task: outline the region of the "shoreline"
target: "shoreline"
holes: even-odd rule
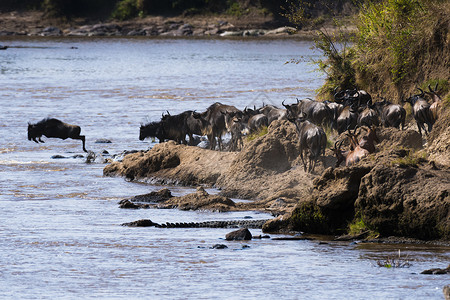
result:
[[[286,38],[312,39],[318,29],[311,28],[298,30],[286,22],[282,22],[271,17],[265,16],[258,16],[246,18],[231,17],[226,15],[218,16],[212,15],[181,17],[148,16],[125,21],[113,20],[98,20],[76,19],[68,21],[45,18],[43,12],[37,11],[0,13],[0,38],[21,36],[28,37],[117,37],[180,38],[267,38],[271,39]],[[331,33],[339,30],[334,26],[324,24],[323,28]],[[344,29],[350,36],[355,28],[349,27]]]
[[[193,187],[200,186],[220,188],[219,196],[227,198],[251,199],[255,201],[237,206],[230,204],[215,207],[215,202],[208,202],[208,195],[175,204],[169,208],[183,207],[188,203],[190,209],[195,210],[195,204],[201,204],[201,209],[211,208],[221,210],[257,210],[271,213],[274,217],[263,225],[264,233],[303,232],[338,236],[347,240],[384,239],[394,236],[401,240],[413,239],[426,242],[448,243],[448,229],[446,196],[449,167],[436,161],[423,160],[414,164],[399,164],[408,153],[422,150],[419,134],[411,129],[403,131],[391,128],[380,129],[378,135],[380,142],[378,152],[362,160],[358,165],[334,168],[336,161],[331,150],[327,150],[315,173],[306,173],[301,166],[299,159],[299,147],[294,126],[286,121],[275,121],[268,127],[268,133],[246,144],[240,152],[221,152],[168,142],[155,145],[151,150],[127,155],[122,160],[110,163],[103,170],[103,176],[123,177],[131,181],[146,180],[160,184],[176,184]],[[365,227],[355,233],[350,231],[349,224],[357,222],[362,218]]]

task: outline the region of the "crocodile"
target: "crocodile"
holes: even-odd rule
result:
[[[136,227],[146,227],[167,228],[238,228],[242,227],[256,229],[260,229],[263,227],[264,223],[268,221],[268,219],[260,220],[219,220],[199,222],[190,222],[172,223],[168,222],[159,224],[155,223],[148,219],[143,219],[132,222],[120,224],[123,226]]]

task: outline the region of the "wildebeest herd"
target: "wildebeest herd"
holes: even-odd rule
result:
[[[299,137],[300,154],[305,171],[313,172],[317,159],[326,152],[327,138],[324,127],[334,130],[339,134],[346,132],[345,138],[335,142],[331,149],[337,158],[336,167],[343,162],[348,165],[358,162],[364,156],[375,151],[374,143],[378,141],[374,128],[380,125],[387,127],[395,127],[404,130],[406,111],[401,105],[392,103],[383,98],[373,104],[371,95],[364,91],[355,89],[348,89],[340,91],[335,91],[334,101],[326,101],[322,102],[309,99],[296,100],[295,104],[286,104],[282,101],[283,109],[272,105],[264,105],[259,108],[254,107],[241,110],[233,106],[217,102],[208,107],[205,112],[186,111],[176,115],[172,115],[168,112],[163,114],[160,120],[141,125],[139,139],[143,140],[148,137],[156,138],[161,142],[172,140],[181,144],[192,145],[196,144],[194,136],[206,136],[211,150],[220,150],[238,151],[243,147],[242,137],[247,134],[256,132],[265,127],[275,120],[287,120],[294,123]],[[424,91],[418,87],[420,94],[416,94],[401,102],[411,104],[413,117],[416,121],[419,133],[422,134],[422,129],[428,134],[437,118],[441,100],[436,84],[434,89],[428,86],[429,91]],[[69,138],[82,140],[85,153],[85,137],[79,134],[81,130],[79,126],[66,124],[56,119],[45,119],[35,124],[28,124],[28,139],[37,142],[42,142],[41,136],[65,139]],[[367,133],[358,141],[356,132],[357,128],[364,129]],[[225,148],[222,138],[227,133],[231,134],[230,141]],[[345,139],[349,141],[350,149],[343,151],[341,147]],[[427,100],[424,96],[430,96],[431,105]]]

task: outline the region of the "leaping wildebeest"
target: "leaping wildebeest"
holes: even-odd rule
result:
[[[28,123],[28,139],[39,143],[39,142],[44,143],[40,137],[45,136],[48,138],[59,138],[64,140],[68,138],[80,140],[82,141],[82,147],[84,152],[88,152],[85,148],[85,136],[80,135],[81,129],[78,125],[71,125],[63,122],[57,119],[51,118],[46,118],[35,124]]]

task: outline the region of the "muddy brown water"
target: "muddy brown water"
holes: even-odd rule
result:
[[[166,229],[121,227],[121,223],[148,218],[158,223],[255,218],[271,218],[266,214],[251,212],[220,213],[170,210],[119,210],[117,203],[120,199],[157,190],[162,187],[149,184],[128,182],[120,178],[102,177],[103,163],[86,164],[83,155],[79,141],[42,138],[47,143],[37,144],[27,140],[27,122],[36,122],[46,117],[55,117],[72,124],[80,125],[87,138],[87,148],[97,154],[105,150],[112,154],[133,149],[147,149],[153,145],[152,140],[138,141],[139,124],[158,119],[167,110],[174,114],[189,109],[202,110],[217,101],[243,108],[264,103],[280,105],[283,100],[295,102],[295,98],[311,97],[324,80],[309,61],[319,58],[309,41],[291,40],[208,40],[116,38],[90,39],[67,38],[61,39],[13,38],[0,41],[12,47],[0,53],[0,210],[2,215],[0,225],[0,299],[66,298],[189,299],[274,299],[442,299],[442,287],[450,282],[448,276],[419,275],[422,270],[434,267],[446,267],[450,259],[449,248],[423,245],[369,245],[360,243],[301,240],[294,241],[265,239],[242,242],[228,242],[223,239],[230,229]],[[400,248],[402,259],[411,261],[410,268],[379,268],[376,261],[397,256]],[[193,192],[193,188],[170,187],[175,195]],[[228,249],[210,249],[214,244],[226,244]],[[291,59],[301,57],[300,64],[284,64]],[[110,144],[94,143],[99,139],[110,139]],[[253,235],[261,234],[261,230],[251,230]],[[62,159],[51,159],[55,155],[61,155]]]

